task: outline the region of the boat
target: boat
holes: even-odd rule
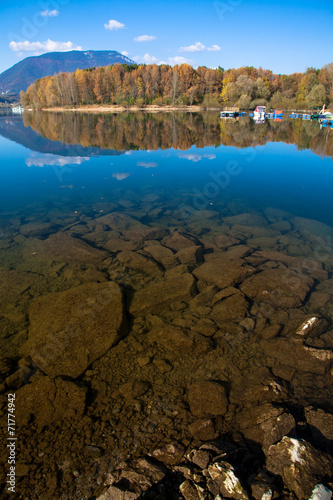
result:
[[[266,112],[266,106],[257,106],[254,111],[254,119],[259,120],[261,120],[265,118]]]
[[[333,120],[333,113],[329,111],[325,111],[325,104],[322,109],[319,113],[318,118],[320,119],[324,119]]]
[[[235,118],[236,116],[236,112],[234,111],[221,111],[220,114],[220,118]]]
[[[14,106],[10,109],[12,109],[12,113],[15,114],[22,114],[24,110],[24,108],[20,105],[16,106]]]

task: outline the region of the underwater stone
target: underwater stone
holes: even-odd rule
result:
[[[51,377],[63,375],[75,378],[82,374],[90,364],[104,354],[118,341],[125,335],[125,320],[121,288],[114,282],[96,284],[84,284],[64,292],[52,293],[33,300],[29,309],[29,319],[30,323],[28,340],[24,343],[21,349],[22,354],[31,357],[35,364]]]

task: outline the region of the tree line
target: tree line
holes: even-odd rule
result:
[[[297,109],[319,107],[333,103],[333,63],[327,64],[320,69],[308,68],[304,73],[276,74],[269,70],[247,66],[236,69],[224,70],[221,66],[214,70],[201,65],[196,69],[186,63],[172,67],[168,65],[127,65],[118,63],[110,66],[77,70],[72,73],[61,73],[39,79],[24,92],[20,93],[21,102],[24,107],[37,109],[57,107],[75,107],[87,105],[119,105],[128,106],[163,105],[176,106],[199,105],[207,108],[235,105],[243,109],[250,109],[258,105],[265,105],[272,108]]]

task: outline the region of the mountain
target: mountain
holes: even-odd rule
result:
[[[117,63],[126,64],[136,64],[132,60],[116,51],[71,51],[67,52],[51,52],[39,56],[29,57],[21,61],[2,73],[0,75],[0,94],[19,94],[20,90],[25,90],[36,80],[45,76],[51,76],[56,73],[63,72],[72,72],[79,68],[80,69],[102,66],[106,66]]]

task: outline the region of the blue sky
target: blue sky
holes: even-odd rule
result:
[[[138,62],[165,62],[171,64],[187,62],[195,66],[202,65],[227,68],[247,65],[271,69],[277,73],[290,73],[304,70],[310,66],[319,68],[333,60],[333,0],[256,0],[194,0],[159,2],[148,0],[133,1],[125,0],[112,1],[102,0],[17,0],[13,3],[0,2],[0,73],[24,58],[50,51],[80,48],[84,50],[116,50],[124,53]]]

